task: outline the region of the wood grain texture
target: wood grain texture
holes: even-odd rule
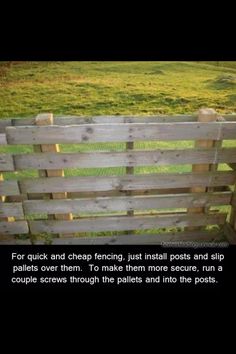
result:
[[[223,192],[221,193],[207,193],[189,194],[150,196],[134,196],[94,198],[90,198],[59,200],[43,200],[39,201],[32,200],[23,202],[25,213],[27,215],[41,213],[46,213],[50,214],[59,213],[104,212],[139,210],[178,208],[186,208],[192,206],[203,207],[201,206],[229,205],[231,200],[232,194],[231,192]]]
[[[11,217],[24,218],[24,214],[23,210],[22,203],[11,203],[3,202],[5,203],[0,203],[0,218],[5,217]]]
[[[93,123],[91,124],[112,123],[136,123],[140,122],[144,123],[164,122],[192,122],[197,121],[197,115],[170,115],[172,116],[164,115],[140,116],[128,116],[117,115],[113,116],[54,116],[54,123],[57,125],[73,125],[86,124]],[[34,117],[23,118],[17,117],[19,118],[4,118],[0,120],[0,133],[5,133],[6,126],[17,126],[34,125],[35,121]],[[227,121],[236,121],[236,114],[223,114],[222,117]]]
[[[209,124],[211,122],[216,122],[217,120],[217,113],[212,109],[200,109],[198,115],[198,122],[205,124]],[[208,149],[213,147],[214,145],[214,141],[218,140],[222,140],[218,138],[222,135],[222,126],[220,125],[217,133],[213,139],[215,140],[197,140],[195,143],[195,148],[206,148]],[[205,172],[210,171],[211,167],[210,164],[202,164],[198,162],[197,164],[193,164],[192,169],[193,172]],[[200,214],[206,211],[207,210],[203,207],[197,207],[195,208],[190,208],[189,207],[188,212],[192,214]],[[195,187],[191,188],[191,192],[196,193],[202,193],[207,191],[207,188],[205,187],[193,186]],[[216,157],[217,156],[217,152],[216,151],[215,156]],[[224,122],[220,122],[221,125]],[[211,187],[212,189],[212,186],[207,186],[207,187]],[[217,162],[213,161],[215,165],[215,163]]]
[[[69,125],[92,124],[115,123],[143,123],[166,122],[176,122],[195,121],[197,120],[196,116],[188,115],[171,115],[173,116],[164,115],[156,116],[158,115],[146,116],[125,116],[121,115],[109,116],[98,116],[54,116],[54,125]],[[8,120],[10,124],[1,124],[0,120],[0,131],[4,132],[4,128],[7,126],[19,126],[34,125],[34,118],[17,118]]]
[[[142,230],[154,228],[159,228],[171,226],[179,227],[217,224],[218,225],[224,224],[226,219],[227,214],[220,214],[213,215],[201,214],[197,219],[195,215],[177,215],[149,216],[134,216],[100,217],[80,218],[79,220],[65,221],[53,220],[29,221],[29,226],[32,234],[36,234],[41,232],[52,233],[64,233],[73,232],[71,233],[80,232],[87,232],[110,231],[134,230],[137,229]]]
[[[231,163],[236,162],[236,148],[227,148],[217,149],[219,148],[205,149],[198,149],[172,150],[135,151],[117,152],[98,152],[76,153],[67,153],[51,152],[24,154],[20,154],[14,155],[15,166],[17,170],[34,169],[48,169],[53,170],[71,168],[88,168],[111,167],[127,166],[127,173],[131,174],[132,168],[135,166],[172,165],[197,163],[203,164],[222,163]],[[6,170],[14,169],[12,158],[9,154],[9,156],[3,156],[2,167]],[[0,167],[1,165],[1,154],[0,156]],[[132,142],[128,144],[133,144]]]
[[[7,126],[11,126],[12,124],[11,119],[7,118],[9,119],[0,119],[0,134],[4,134],[5,132],[5,130]]]
[[[72,177],[61,177],[39,178],[24,179],[19,182],[22,193],[40,193],[75,192],[112,191],[110,190],[135,190],[177,188],[216,186],[233,185],[235,182],[236,176],[236,172],[232,171],[220,171],[218,172],[206,172],[184,173],[179,174],[175,173],[165,174],[161,173],[157,174],[138,175],[116,176],[110,176],[106,177],[102,176]],[[9,196],[9,188],[8,184],[12,184],[16,181],[2,182],[3,183],[8,183],[6,188],[5,188]]]
[[[10,154],[6,154],[0,153],[0,171],[3,172],[9,171],[13,171],[15,170],[14,165],[13,156]]]
[[[0,234],[3,235],[13,235],[28,234],[29,232],[28,225],[26,221],[16,221],[10,222],[4,221],[0,221]]]
[[[7,145],[8,144],[7,140],[6,135],[5,133],[0,133],[0,145]]]
[[[51,114],[41,114],[36,117],[35,122],[36,125],[41,127],[42,126],[49,126],[53,124],[53,115]],[[46,144],[44,145],[40,145],[40,149],[42,153],[58,153],[60,152],[59,145],[57,144],[52,145]],[[46,177],[64,177],[64,171],[65,170],[56,168],[58,169],[50,170],[52,169],[47,169],[43,171],[43,175],[44,173]],[[60,220],[72,220],[73,218],[72,214],[70,213],[68,214],[54,214],[49,216],[53,219]],[[51,198],[54,199],[59,199],[59,200],[68,198],[67,197],[67,193],[63,191],[62,191],[58,193],[51,193]],[[41,175],[42,177],[42,172]]]
[[[199,139],[210,140],[234,139],[236,135],[236,122],[212,122],[208,123],[202,122],[183,122],[178,123],[143,123],[97,124],[93,125],[89,124],[69,126],[38,126],[6,127],[6,135],[8,144],[53,144],[64,143],[64,144],[97,142],[140,141],[146,141],[158,140],[162,141],[171,140],[195,140]]]
[[[9,196],[20,195],[20,192],[17,181],[15,180],[10,180],[8,181],[0,181],[0,195],[3,196]]]

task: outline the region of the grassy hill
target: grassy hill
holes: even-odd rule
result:
[[[84,115],[121,114],[150,115],[154,114],[191,113],[202,107],[212,107],[222,113],[230,113],[235,111],[236,93],[236,73],[235,69],[198,62],[14,62],[9,68],[3,63],[0,67],[0,118],[22,116],[30,116],[49,111],[55,114],[73,114]],[[232,67],[236,68],[236,62],[229,62]],[[209,62],[213,64],[217,62]]]

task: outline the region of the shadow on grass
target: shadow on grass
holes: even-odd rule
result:
[[[209,89],[222,90],[236,88],[236,75],[232,74],[224,74],[217,77],[213,80],[207,80],[208,84]]]

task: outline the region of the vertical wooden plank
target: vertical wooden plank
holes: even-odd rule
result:
[[[200,109],[198,113],[198,121],[201,122],[213,122],[217,120],[217,113],[212,109]],[[194,164],[192,167],[192,172],[208,172],[208,171],[217,169],[217,165],[213,164],[214,165],[206,164]],[[197,140],[195,143],[195,147],[198,148],[212,148],[217,143],[213,140]],[[188,209],[188,213],[195,214],[204,213],[202,212],[207,212],[207,208],[206,210],[205,207],[197,207],[195,208],[190,208]],[[202,193],[207,192],[207,188],[203,187],[194,187],[189,190],[193,193]],[[202,229],[202,227],[188,227],[187,230],[190,230],[189,231]]]
[[[134,142],[127,142],[126,145],[126,151],[128,152],[134,149]],[[126,174],[133,175],[134,173],[134,167],[132,166],[127,166],[126,169]],[[133,216],[134,214],[134,210],[128,210],[127,212],[127,216]],[[128,230],[124,233],[129,234],[133,234],[134,232],[134,230]],[[128,196],[132,196],[132,191],[127,191],[126,194]]]
[[[11,222],[15,221],[15,218],[11,216],[7,217],[4,217],[0,218],[0,222],[3,221]],[[7,236],[0,233],[1,240],[8,240],[13,238],[11,237]],[[0,203],[4,203],[6,201],[6,197],[1,195],[0,198]],[[0,181],[3,181],[4,179],[3,175],[4,174],[0,173]]]
[[[235,234],[236,232],[236,185],[235,183],[234,188],[233,195],[231,201],[231,208],[229,224],[230,224]]]
[[[214,141],[213,142],[213,146],[216,150],[215,155],[215,161],[217,161],[218,149],[220,149],[222,146],[222,140],[216,140]],[[210,165],[210,171],[214,172],[218,170],[218,164],[213,162],[214,163]],[[215,188],[213,187],[208,187],[207,190],[207,192],[214,192],[215,190]],[[215,119],[218,121],[224,121],[226,120],[222,117],[220,116]],[[210,208],[209,207],[207,208],[206,206],[205,211],[206,212],[208,212]]]
[[[53,125],[53,114],[49,113],[45,114],[39,114],[35,119],[35,124],[39,126],[52,125]],[[55,152],[59,153],[60,149],[58,144],[44,144],[42,145],[38,145],[34,146],[34,151],[37,152]],[[56,170],[40,170],[39,173],[39,177],[64,177],[64,170],[60,169]],[[59,220],[72,220],[74,216],[70,213],[68,214],[60,214],[48,215],[49,220],[50,219]],[[61,193],[51,193],[50,195],[50,199],[65,199],[67,198],[67,194],[68,193],[65,192]],[[71,234],[69,234],[65,236],[71,236]]]

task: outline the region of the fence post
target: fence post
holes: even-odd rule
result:
[[[134,149],[134,142],[126,142],[126,151],[128,152]],[[126,169],[126,174],[133,175],[134,173],[134,167],[132,166],[127,166]],[[128,210],[127,212],[127,216],[133,216],[134,214],[134,210]],[[127,234],[133,234],[134,232],[134,230],[128,230],[124,233]],[[127,196],[131,196],[132,195],[132,191],[127,191],[126,194]]]
[[[35,145],[34,147],[34,151],[36,152],[40,152],[44,153],[49,152],[60,152],[60,149],[58,144],[44,144],[42,145]],[[34,123],[38,126],[53,125],[53,114],[39,114],[36,118]],[[64,177],[64,170],[60,169],[56,170],[39,170],[39,177]],[[73,218],[72,212],[67,214],[60,214],[48,215],[49,220],[50,219],[59,220],[72,220]],[[66,199],[67,197],[67,193],[65,192],[61,192],[59,193],[50,193],[50,199]],[[72,236],[72,234],[65,234],[62,236]]]
[[[229,222],[236,234],[236,183],[234,186],[233,198],[232,196],[231,207],[230,220]]]
[[[217,113],[212,109],[200,109],[198,113],[198,122],[212,122],[217,120]],[[215,164],[193,164],[192,167],[192,172],[207,172],[215,169],[216,168]],[[195,141],[195,148],[211,148],[215,146],[215,144],[220,144],[213,140],[199,140]],[[195,208],[190,208],[188,209],[188,213],[196,214],[203,213],[207,211],[205,207],[193,207]],[[207,191],[207,187],[192,187],[190,190],[191,193],[203,193]],[[185,229],[190,230],[197,230],[201,229],[201,226],[197,227],[188,227]]]

